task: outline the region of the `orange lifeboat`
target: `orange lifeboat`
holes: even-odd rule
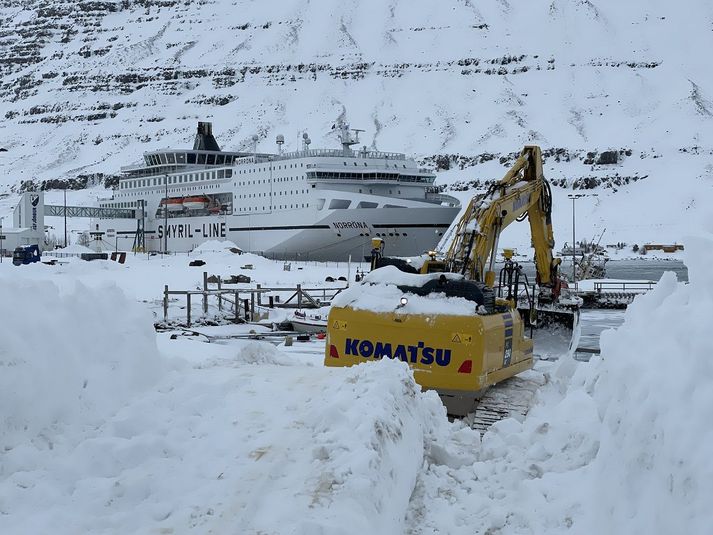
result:
[[[209,198],[205,196],[193,196],[189,197],[185,197],[182,202],[183,207],[189,210],[197,210],[206,208],[210,202]]]
[[[171,212],[179,211],[183,210],[183,198],[170,198],[161,200],[160,205],[162,207],[167,207],[168,211]]]

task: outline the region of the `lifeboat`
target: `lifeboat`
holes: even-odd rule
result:
[[[189,197],[185,197],[182,202],[183,207],[189,210],[205,209],[208,205],[210,201],[208,197],[204,196],[193,196]]]
[[[160,205],[162,207],[167,207],[168,211],[171,212],[179,211],[183,210],[184,205],[183,204],[183,198],[170,198],[161,200]]]

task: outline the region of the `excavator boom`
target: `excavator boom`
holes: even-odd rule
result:
[[[535,251],[535,263],[540,284],[553,286],[557,283],[556,270],[558,263],[554,261],[552,252],[554,245],[551,217],[551,192],[542,172],[541,153],[539,146],[526,146],[512,167],[499,182],[491,186],[485,195],[474,197],[470,202],[456,228],[455,237],[446,255],[446,261],[451,270],[493,286],[494,278],[488,281],[487,272],[494,272],[494,265],[500,233],[510,224],[527,216],[530,225],[532,240]]]

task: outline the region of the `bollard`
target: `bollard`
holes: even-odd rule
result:
[[[207,285],[208,285],[207,281],[208,277],[207,272],[203,272],[203,314],[207,316],[208,308],[208,304]]]
[[[186,294],[187,300],[187,326],[191,326],[191,295],[192,294],[188,293]]]
[[[163,311],[164,322],[168,321],[167,320],[168,310],[168,298],[169,300],[168,293],[168,285],[165,285],[164,290]]]

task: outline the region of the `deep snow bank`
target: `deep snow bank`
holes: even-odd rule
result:
[[[138,304],[129,300],[113,285],[94,290],[77,283],[74,291],[63,293],[52,282],[0,279],[0,295],[4,296],[0,343],[0,452],[41,435],[49,439],[68,425],[95,425],[110,415],[135,394],[156,381],[161,370],[150,314]]]
[[[296,381],[298,388],[291,387],[282,400],[271,408],[271,420],[277,428],[275,444],[264,440],[258,454],[269,467],[276,459],[281,466],[270,468],[270,478],[260,477],[261,496],[233,520],[232,526],[240,526],[244,533],[263,533],[353,535],[368,533],[403,533],[404,515],[423,461],[425,441],[436,419],[445,420],[444,409],[435,394],[422,396],[408,368],[399,362],[386,360],[378,363],[341,369],[321,369],[297,367],[291,372],[305,377]],[[241,475],[249,480],[254,468],[250,468]],[[281,409],[282,403],[293,408]],[[215,527],[227,524],[225,519]]]
[[[585,508],[585,526],[597,527],[601,532],[656,533],[709,533],[713,520],[710,499],[713,494],[713,431],[710,426],[713,421],[713,362],[710,339],[713,305],[713,235],[707,238],[687,239],[686,263],[689,269],[690,285],[677,284],[673,273],[665,274],[654,291],[637,299],[627,312],[623,328],[604,333],[601,340],[602,359],[575,375],[571,390],[591,393],[599,416],[599,452],[589,467],[591,477],[590,496],[584,496],[592,506]]]
[[[445,468],[435,463],[418,479],[426,503],[431,504],[424,518],[417,518],[413,505],[409,514],[410,522],[425,534],[440,530],[453,534],[492,531],[500,533],[687,533],[698,534],[709,533],[713,520],[710,498],[713,494],[713,389],[713,360],[710,349],[711,315],[713,308],[713,236],[687,240],[690,284],[678,283],[672,273],[666,273],[653,291],[636,299],[626,312],[624,326],[601,334],[601,356],[584,365],[565,359],[551,369],[550,383],[540,391],[539,401],[522,423],[510,418],[496,424],[484,435],[476,463],[459,466],[450,461]]]
[[[218,533],[308,535],[404,534],[404,514],[424,459],[424,445],[445,434],[439,426],[448,426],[441,403],[434,394],[421,395],[406,365],[391,360],[343,369],[307,366],[290,362],[270,344],[241,341],[237,347],[208,344],[213,356],[196,366],[172,370],[156,386],[135,397],[96,429],[64,434],[52,447],[17,447],[1,459],[7,472],[0,480],[0,532],[17,534],[54,533]],[[434,455],[447,458],[447,451],[438,451]]]

